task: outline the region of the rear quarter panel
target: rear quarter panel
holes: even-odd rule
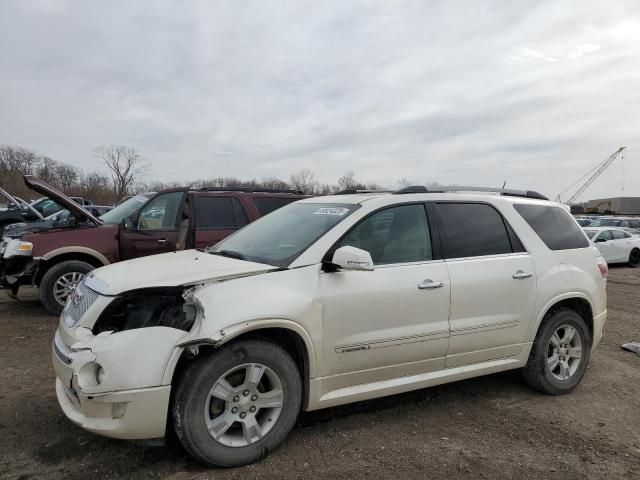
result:
[[[600,254],[594,246],[589,246],[584,248],[552,251],[544,243],[530,226],[518,213],[512,205],[501,208],[504,214],[518,235],[524,246],[531,254],[535,264],[537,296],[528,334],[527,341],[533,341],[539,326],[546,313],[555,303],[568,298],[581,298],[587,300],[591,306],[593,315],[597,316],[606,310],[606,280],[602,277],[596,262],[596,257]],[[512,203],[526,203],[526,200],[517,200]]]

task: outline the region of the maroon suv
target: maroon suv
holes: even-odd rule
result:
[[[245,225],[268,213],[305,196],[299,192],[290,190],[257,190],[213,188],[195,190],[184,188],[134,196],[98,218],[93,215],[68,197],[34,176],[24,176],[25,183],[33,190],[54,200],[71,212],[71,220],[50,230],[34,232],[23,231],[19,237],[5,236],[0,243],[0,283],[15,296],[21,285],[35,285],[40,287],[40,298],[45,308],[52,314],[59,314],[78,281],[89,271],[108,264],[137,257],[192,248],[203,248],[214,244]]]

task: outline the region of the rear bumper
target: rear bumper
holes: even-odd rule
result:
[[[601,313],[593,318],[593,335],[592,350],[595,349],[600,342],[603,334],[603,329],[606,322],[607,316],[607,311],[606,309]]]

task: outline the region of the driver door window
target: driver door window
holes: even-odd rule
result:
[[[431,244],[425,209],[422,205],[404,205],[383,210],[372,215],[361,222],[340,242],[340,246],[352,246],[369,252],[375,265],[394,264],[427,261],[432,259],[432,253]]]
[[[177,216],[183,195],[183,192],[172,192],[160,195],[144,206],[139,215],[137,229],[145,231],[150,230],[175,230]]]

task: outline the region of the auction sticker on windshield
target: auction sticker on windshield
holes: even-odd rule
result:
[[[327,215],[342,216],[348,212],[349,212],[349,208],[327,207],[322,207],[324,208],[320,208],[313,213],[315,215]]]

